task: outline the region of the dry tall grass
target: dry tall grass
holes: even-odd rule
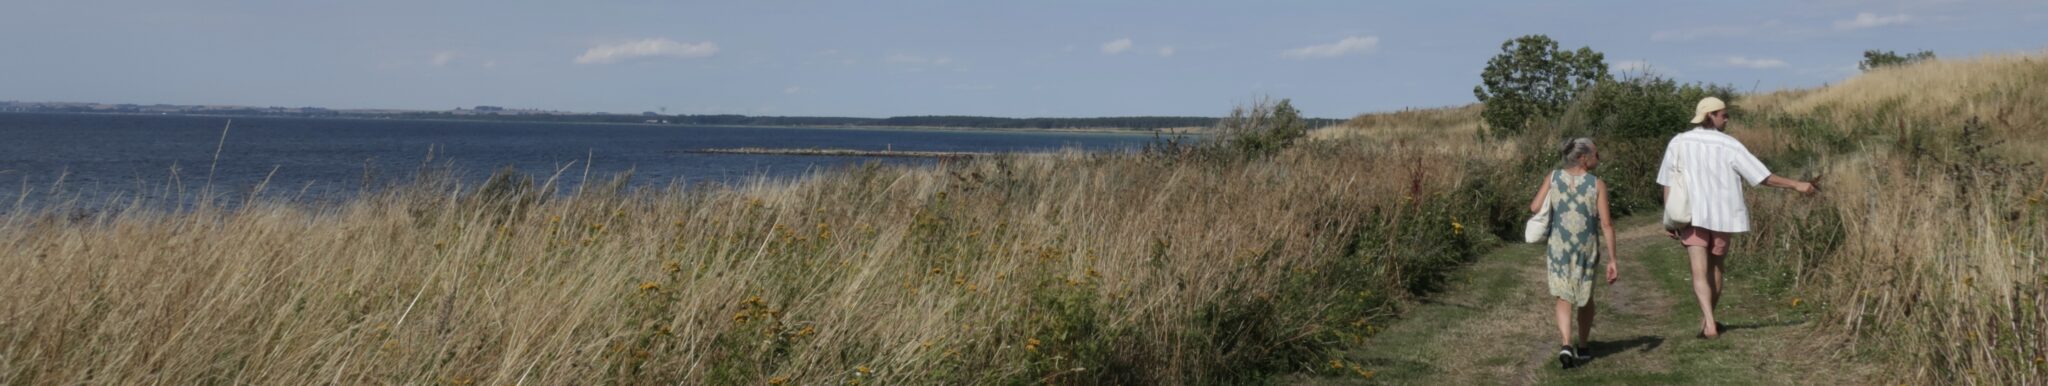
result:
[[[1765,194],[1751,212],[1759,214],[1755,240],[1741,245],[1744,254],[1774,256],[1800,280],[1792,301],[1822,303],[1831,327],[1848,333],[1862,349],[1897,361],[1896,376],[1921,383],[2040,384],[2048,378],[2048,214],[2042,198],[2048,191],[2043,113],[2048,106],[2048,62],[2037,56],[2000,56],[1961,61],[1942,61],[1874,71],[1828,88],[1773,94],[1748,100],[1744,109],[1759,113],[1762,123],[1744,141],[1772,140],[1764,150],[1784,154],[1821,149],[1809,168],[1824,174],[1824,198],[1813,200]]]
[[[109,211],[19,208],[0,218],[0,360],[0,381],[33,384],[349,383],[466,384],[698,383],[1206,383],[1239,381],[1304,368],[1321,347],[1370,333],[1402,297],[1476,251],[1478,237],[1463,230],[1471,204],[1460,199],[1461,154],[1339,142],[1313,144],[1268,160],[1215,162],[1168,156],[1054,154],[995,158],[929,167],[870,166],[822,174],[794,183],[759,182],[748,186],[630,190],[613,183],[566,195],[517,175],[500,175],[482,186],[463,186],[439,178],[335,205],[259,202],[237,209],[164,210],[140,204]]]
[[[1327,127],[1311,132],[1311,139],[1326,139],[1360,138],[1376,142],[1417,141],[1431,141],[1447,139],[1468,140],[1476,139],[1481,125],[1480,115],[1483,105],[1471,104],[1466,106],[1417,109],[1407,109],[1391,112],[1361,114],[1340,125]]]

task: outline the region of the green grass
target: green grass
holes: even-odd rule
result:
[[[1861,364],[1829,361],[1809,343],[1822,340],[1803,327],[1813,314],[1778,298],[1783,291],[1763,291],[1744,276],[1758,270],[1744,266],[1762,263],[1733,256],[1721,308],[1716,312],[1731,329],[1721,340],[1696,339],[1699,313],[1691,291],[1689,268],[1682,251],[1669,238],[1649,228],[1655,217],[1639,216],[1618,221],[1623,280],[1615,286],[1601,286],[1595,297],[1601,308],[1591,344],[1597,358],[1587,365],[1570,370],[1559,370],[1552,356],[1557,342],[1550,299],[1542,283],[1540,245],[1517,244],[1486,255],[1453,278],[1447,290],[1422,299],[1398,322],[1339,356],[1344,370],[1321,365],[1315,375],[1302,375],[1289,380],[1304,384],[1690,384],[1854,383],[1867,373]]]

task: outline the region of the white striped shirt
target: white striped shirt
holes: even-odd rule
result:
[[[1696,127],[1692,130],[1675,136],[1668,144],[1656,177],[1657,184],[1670,187],[1673,168],[1683,167],[1693,218],[1692,226],[1729,234],[1750,231],[1749,216],[1743,196],[1743,181],[1753,186],[1761,184],[1772,172],[1736,139],[1720,131]]]

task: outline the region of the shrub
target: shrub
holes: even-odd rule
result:
[[[1732,87],[1712,84],[1684,84],[1653,74],[1647,74],[1616,80],[1602,81],[1583,91],[1555,123],[1559,139],[1584,136],[1594,138],[1600,147],[1603,164],[1599,173],[1609,186],[1611,207],[1620,215],[1661,206],[1662,191],[1654,180],[1666,144],[1670,138],[1692,127],[1689,122],[1696,104],[1700,99],[1711,96],[1731,101],[1737,98]]]
[[[1868,71],[1884,67],[1906,65],[1935,59],[1935,53],[1923,50],[1917,53],[1910,53],[1903,56],[1891,51],[1866,50],[1863,55],[1864,59],[1858,63],[1858,68],[1863,71]]]
[[[1220,121],[1218,131],[1220,145],[1233,152],[1249,158],[1269,157],[1292,145],[1306,135],[1308,128],[1299,111],[1292,106],[1290,99],[1282,99],[1276,103],[1262,99],[1254,102],[1249,106],[1241,106],[1232,110],[1231,114]]]

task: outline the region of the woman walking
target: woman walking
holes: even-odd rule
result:
[[[1661,162],[1656,180],[1664,189],[1667,202],[1673,185],[1685,189],[1691,220],[1688,226],[1668,233],[1685,247],[1690,261],[1693,287],[1702,313],[1700,338],[1718,338],[1723,329],[1714,312],[1723,288],[1723,267],[1727,257],[1730,234],[1748,232],[1750,227],[1744,196],[1744,183],[1790,189],[1809,196],[1818,190],[1813,183],[1776,176],[1742,144],[1724,131],[1730,119],[1724,101],[1709,96],[1699,102],[1691,122],[1700,126],[1676,136],[1670,141]]]
[[[1595,266],[1604,262],[1606,281],[1611,285],[1618,278],[1614,241],[1614,230],[1609,213],[1607,185],[1591,172],[1601,161],[1592,139],[1582,137],[1566,141],[1562,147],[1563,165],[1547,175],[1530,207],[1533,213],[1549,206],[1551,217],[1547,248],[1548,288],[1554,298],[1561,348],[1557,355],[1561,366],[1568,369],[1592,358],[1585,348],[1597,309],[1592,299]]]

